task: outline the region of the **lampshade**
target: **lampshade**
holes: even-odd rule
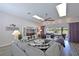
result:
[[[13,35],[14,35],[17,39],[20,34],[21,34],[20,31],[16,30],[14,30],[12,34]]]

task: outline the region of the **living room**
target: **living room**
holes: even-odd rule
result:
[[[65,53],[61,50],[65,48],[64,40],[68,40],[67,41],[72,43],[74,42],[78,43],[79,42],[78,38],[79,39],[78,35],[79,33],[78,34],[79,24],[78,11],[79,7],[78,9],[79,4],[77,3],[63,3],[65,4],[61,3],[0,3],[0,30],[1,28],[0,33],[0,51],[1,51],[0,55],[7,56],[5,55],[14,56],[44,56],[70,56],[79,55],[78,53],[72,54],[75,52],[64,54],[66,55],[62,54]],[[62,13],[63,15],[58,11],[59,6],[62,7]],[[8,50],[12,47],[13,48],[13,52],[10,52],[10,50]],[[20,49],[19,49],[15,46],[18,46],[19,44]],[[20,51],[21,48],[24,51]],[[57,39],[61,39],[62,40],[57,40]],[[77,49],[76,49],[77,51],[79,50]],[[24,52],[28,51],[27,52],[27,53]],[[7,48],[5,47],[8,46]],[[64,5],[64,9],[63,7]],[[64,12],[66,13],[63,13]],[[30,46],[27,46],[28,45]],[[58,47],[59,46],[61,47]],[[59,49],[60,48],[62,49]],[[2,52],[3,51],[5,52]],[[20,53],[17,53],[18,52]]]

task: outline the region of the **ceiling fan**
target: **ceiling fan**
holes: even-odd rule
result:
[[[46,21],[54,21],[51,17],[45,18],[45,19],[37,15],[34,15],[33,17],[43,22]],[[46,15],[46,17],[47,17],[47,16]]]
[[[49,18],[44,19],[44,21],[54,21],[51,17],[47,17]]]

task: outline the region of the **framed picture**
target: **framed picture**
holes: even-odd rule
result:
[[[25,27],[24,25],[23,30],[23,36],[29,36],[35,34],[35,30],[36,31],[33,27],[27,27],[29,26]]]

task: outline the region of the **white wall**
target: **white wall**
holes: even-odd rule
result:
[[[35,26],[38,25],[34,22],[28,21],[27,19],[23,19],[12,15],[0,12],[0,45],[7,44],[5,43],[9,43],[13,40],[13,36],[11,35],[13,31],[8,31],[6,30],[6,26],[9,26],[11,24],[15,24],[18,28],[19,26],[20,31],[22,31],[22,27],[25,26],[37,27]]]

